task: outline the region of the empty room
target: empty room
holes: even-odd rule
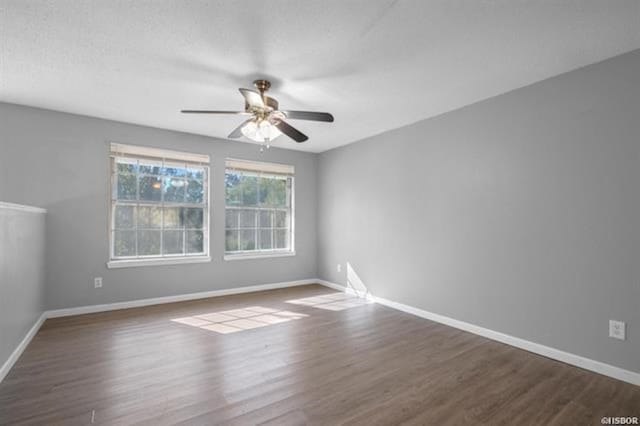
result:
[[[0,0],[0,425],[638,425],[640,417],[640,0],[235,0]]]

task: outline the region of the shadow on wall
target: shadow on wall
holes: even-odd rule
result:
[[[372,295],[367,288],[352,266],[350,262],[347,262],[347,285],[348,291],[352,291],[357,297],[371,299]]]

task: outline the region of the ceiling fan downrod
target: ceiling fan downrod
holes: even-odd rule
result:
[[[256,88],[260,93],[262,97],[264,97],[264,93],[270,89],[271,85],[270,81],[262,79],[258,79],[253,82],[253,83]]]

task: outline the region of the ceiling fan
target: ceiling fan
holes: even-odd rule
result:
[[[238,89],[245,99],[245,111],[181,110],[182,113],[242,115],[250,117],[230,133],[227,137],[235,139],[244,136],[256,142],[264,142],[268,148],[271,141],[283,134],[300,143],[309,140],[307,136],[286,122],[285,119],[298,120],[307,120],[325,122],[333,122],[334,118],[331,114],[324,112],[319,112],[284,110],[279,110],[279,102],[274,98],[264,94],[272,86],[268,80],[257,80],[252,82],[258,91],[242,88]]]

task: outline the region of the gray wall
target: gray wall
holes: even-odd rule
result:
[[[640,148],[640,50],[566,74],[424,121],[321,154],[318,168],[319,190],[319,275],[323,279],[346,284],[347,261],[372,294],[635,371],[640,371]],[[608,338],[608,319],[627,321],[628,340],[623,342]],[[342,263],[342,273],[337,272],[336,263]]]
[[[105,303],[315,277],[346,283],[347,262],[373,294],[635,371],[640,371],[640,268],[637,257],[640,252],[640,167],[640,51],[636,51],[425,121],[319,155],[276,149],[260,155],[257,146],[0,103],[0,200],[47,207],[45,308],[50,309]],[[211,263],[107,270],[108,141],[206,153],[212,155]],[[293,164],[296,168],[296,257],[259,260],[223,261],[223,161],[228,156]],[[607,338],[607,322],[610,317],[628,322],[628,341],[622,342]],[[91,278],[104,276],[104,287],[94,291]],[[336,263],[342,263],[342,273],[336,272]]]
[[[44,310],[44,272],[45,260],[44,256],[45,240],[45,213],[26,212],[5,207],[0,202],[0,366],[3,365],[22,340]]]
[[[40,206],[47,209],[46,308],[51,309],[98,304],[310,278],[316,277],[316,155],[281,149],[272,149],[260,155],[258,146],[44,110],[0,103],[0,200]],[[208,154],[212,157],[211,180],[211,253],[213,260],[209,263],[115,269],[106,269],[109,253],[108,241],[109,177],[109,141]],[[224,261],[224,161],[226,157],[286,163],[296,166],[296,256],[255,260]],[[96,275],[104,278],[103,289],[93,289],[93,279]]]

